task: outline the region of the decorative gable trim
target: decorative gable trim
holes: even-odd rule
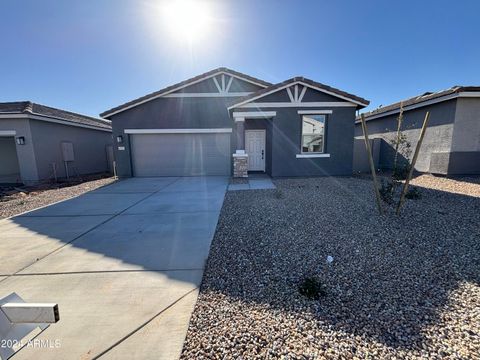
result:
[[[364,106],[369,105],[348,97],[347,97],[307,83],[300,80],[297,80],[279,87],[275,87],[271,91],[261,92],[263,93],[232,105],[228,109],[230,110],[235,108],[254,107],[260,107],[260,104],[264,107],[274,107],[274,104],[281,104],[281,107],[298,107],[319,106],[323,106],[318,102],[302,102],[304,96],[307,89],[308,88],[345,100],[347,102],[329,102],[327,106]],[[290,100],[290,103],[256,103],[254,101],[264,97],[284,90],[286,90]],[[339,104],[346,104],[344,105],[337,105]]]
[[[195,93],[189,96],[191,97],[224,97],[228,94],[233,97],[244,96],[252,93],[229,93],[228,91],[234,78],[253,84],[262,88],[267,88],[270,84],[259,80],[257,81],[249,76],[224,68],[220,68],[177,84],[143,97],[107,111],[101,114],[102,117],[106,118],[161,97],[188,97],[189,93],[173,94],[176,92],[187,87],[212,78],[219,92],[217,93]],[[218,82],[217,77],[221,74],[221,83]],[[230,77],[226,79],[225,75]]]

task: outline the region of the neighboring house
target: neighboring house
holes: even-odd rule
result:
[[[404,119],[403,126],[404,132],[414,151],[426,113],[431,112],[428,126],[415,167],[417,171],[444,175],[467,174],[480,174],[480,87],[462,86],[456,86],[445,90],[433,93],[426,93],[403,101],[404,113]],[[374,153],[376,157],[378,167],[382,169],[391,169],[393,164],[394,152],[390,141],[395,137],[400,106],[398,102],[364,114],[370,139],[379,139],[374,142]],[[357,118],[355,133],[356,138],[355,151],[354,170],[363,171],[367,169],[363,135],[359,118]]]
[[[369,105],[368,101],[359,97],[301,77],[297,77],[275,85],[226,68],[219,68],[140,98],[102,113],[102,117],[112,120],[113,134],[116,143],[114,148],[118,174],[124,177],[136,176],[227,175],[246,177],[248,171],[264,172],[272,176],[350,175],[352,171],[353,143],[355,111]]]
[[[25,101],[0,103],[0,182],[33,184],[40,181],[73,176],[84,174],[108,172],[113,159],[111,129],[110,121],[90,117]]]

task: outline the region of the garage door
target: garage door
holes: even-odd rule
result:
[[[229,133],[202,133],[200,134],[138,134],[130,135],[131,143],[132,161],[134,176],[140,177],[145,176],[186,176],[209,175],[229,175],[231,154]]]

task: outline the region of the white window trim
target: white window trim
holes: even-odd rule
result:
[[[303,125],[304,117],[302,114],[301,121],[302,128],[301,135],[300,154],[297,154],[297,159],[298,158],[319,157],[330,157],[329,153],[328,156],[309,156],[312,155],[325,155],[325,141],[326,129],[325,129],[327,122],[327,117],[325,117],[324,127],[323,140],[323,152],[304,152],[302,151],[303,145],[303,135],[304,137],[303,130]],[[314,114],[321,115],[327,115],[325,114],[320,114],[316,113]],[[309,155],[307,156],[298,156],[299,155]]]
[[[327,114],[325,115],[331,114],[334,112],[331,110],[299,110],[297,113],[301,115],[314,115],[319,114],[317,115],[322,115]]]
[[[305,153],[301,153],[303,154],[296,154],[296,158],[329,158],[330,156],[330,154],[328,153],[309,153],[311,154]]]
[[[126,134],[191,134],[212,133],[232,133],[232,128],[196,128],[194,129],[190,128],[188,129],[125,129],[124,132]]]
[[[0,130],[0,137],[14,136],[16,135],[16,131],[14,130]]]

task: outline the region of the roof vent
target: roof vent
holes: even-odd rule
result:
[[[32,113],[33,111],[33,106],[32,102],[28,101],[25,106],[24,110],[22,111]]]
[[[418,99],[434,94],[433,92],[426,92],[417,97],[417,99]]]

